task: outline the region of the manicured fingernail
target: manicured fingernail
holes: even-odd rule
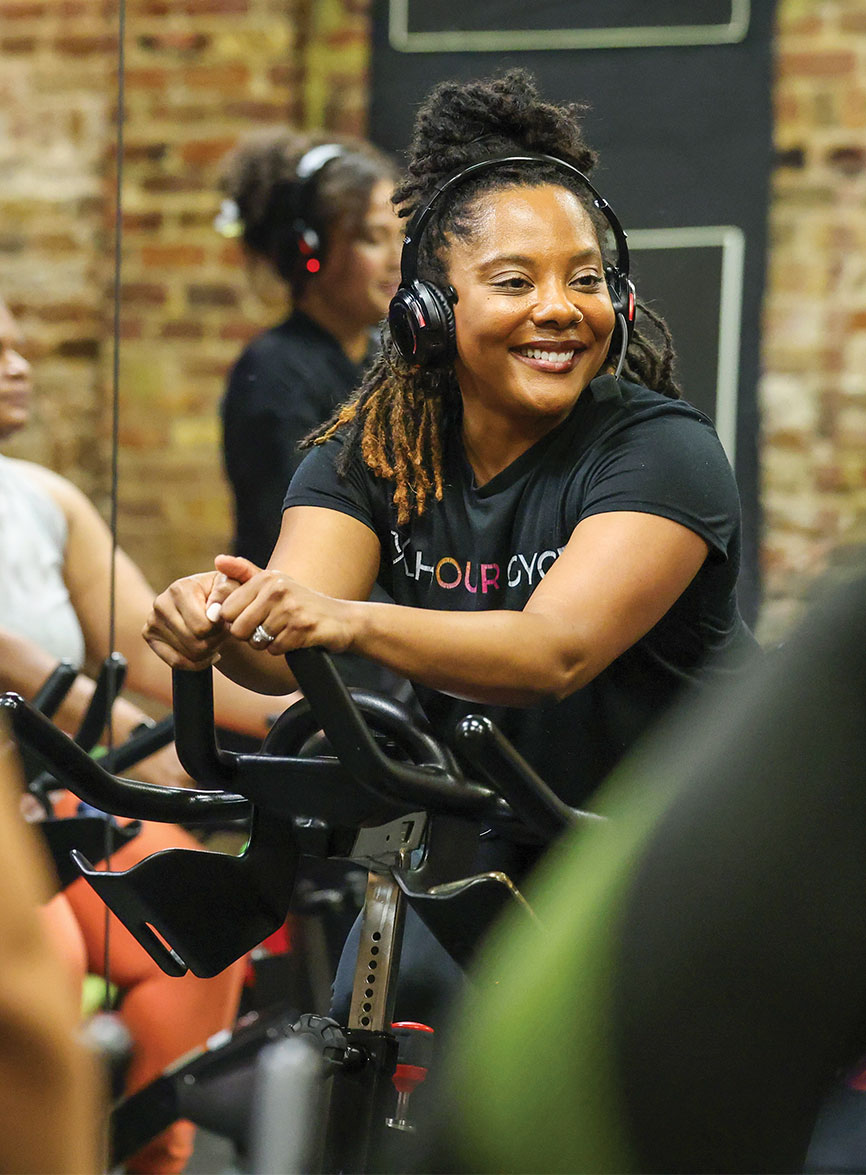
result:
[[[214,602],[207,607],[206,612],[207,619],[213,623],[220,619],[221,613],[221,606],[219,602]]]

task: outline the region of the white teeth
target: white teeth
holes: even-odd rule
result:
[[[523,348],[520,352],[527,357],[545,362],[558,363],[564,364],[570,362],[575,354],[574,350],[564,351],[548,351],[537,348]]]

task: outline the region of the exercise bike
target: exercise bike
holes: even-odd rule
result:
[[[294,1065],[306,1074],[298,1098],[318,1107],[303,1118],[320,1126],[294,1138],[295,1155],[287,1169],[367,1171],[380,1161],[388,1138],[406,1131],[405,1087],[396,1108],[392,1080],[397,1064],[397,1039],[391,1027],[404,914],[408,901],[457,962],[466,966],[485,931],[506,905],[514,905],[525,919],[533,916],[514,882],[501,872],[471,872],[480,830],[491,829],[506,839],[541,845],[586,814],[563,805],[485,718],[465,718],[456,737],[460,755],[488,784],[468,780],[453,754],[418,725],[401,705],[375,695],[351,695],[322,651],[301,649],[288,659],[306,698],[279,718],[260,753],[247,755],[223,751],[215,744],[211,674],[175,671],[175,715],[177,752],[190,776],[215,790],[163,789],[113,778],[71,744],[47,731],[25,703],[7,704],[17,736],[57,774],[74,774],[84,799],[120,814],[188,823],[250,816],[250,840],[241,857],[173,849],[152,856],[121,875],[97,871],[81,853],[73,854],[78,869],[167,973],[213,975],[269,935],[285,918],[301,854],[344,857],[363,864],[369,871],[350,1013],[345,1026],[318,1018],[269,1019],[177,1066],[115,1111],[115,1162],[177,1116],[202,1121],[202,1094],[280,1040],[312,1042],[314,1061]]]

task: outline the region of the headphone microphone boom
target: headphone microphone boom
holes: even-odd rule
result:
[[[423,207],[412,218],[405,237],[401,258],[401,283],[389,306],[388,321],[394,345],[403,359],[414,366],[429,368],[446,366],[456,358],[456,334],[453,307],[457,297],[450,286],[446,292],[433,282],[419,278],[417,270],[419,246],[424,230],[443,195],[468,179],[486,170],[514,163],[545,163],[554,165],[570,176],[576,176],[592,196],[594,206],[605,218],[613,234],[617,252],[616,262],[605,267],[605,278],[617,322],[610,351],[619,350],[615,374],[619,377],[634,330],[635,314],[635,288],[629,276],[629,256],[626,233],[610,206],[580,170],[566,159],[547,154],[527,152],[494,156],[474,163],[455,172],[446,178]]]

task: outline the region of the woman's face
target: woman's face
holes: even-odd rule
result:
[[[367,210],[360,228],[337,225],[331,230],[324,266],[315,280],[317,298],[326,300],[331,309],[339,312],[346,320],[363,328],[377,324],[385,315],[399,283],[403,228],[390,199],[392,184],[385,179],[373,185]]]
[[[475,207],[477,227],[468,238],[451,238],[445,262],[449,280],[459,297],[454,309],[458,352],[455,367],[466,413],[478,408],[519,421],[553,426],[568,415],[583,390],[601,369],[607,355],[615,322],[596,231],[578,198],[567,189],[553,184],[533,187],[513,186],[480,196]]]
[[[27,424],[29,419],[32,386],[30,365],[21,353],[22,337],[13,317],[4,303],[0,300],[0,440],[8,438]]]

